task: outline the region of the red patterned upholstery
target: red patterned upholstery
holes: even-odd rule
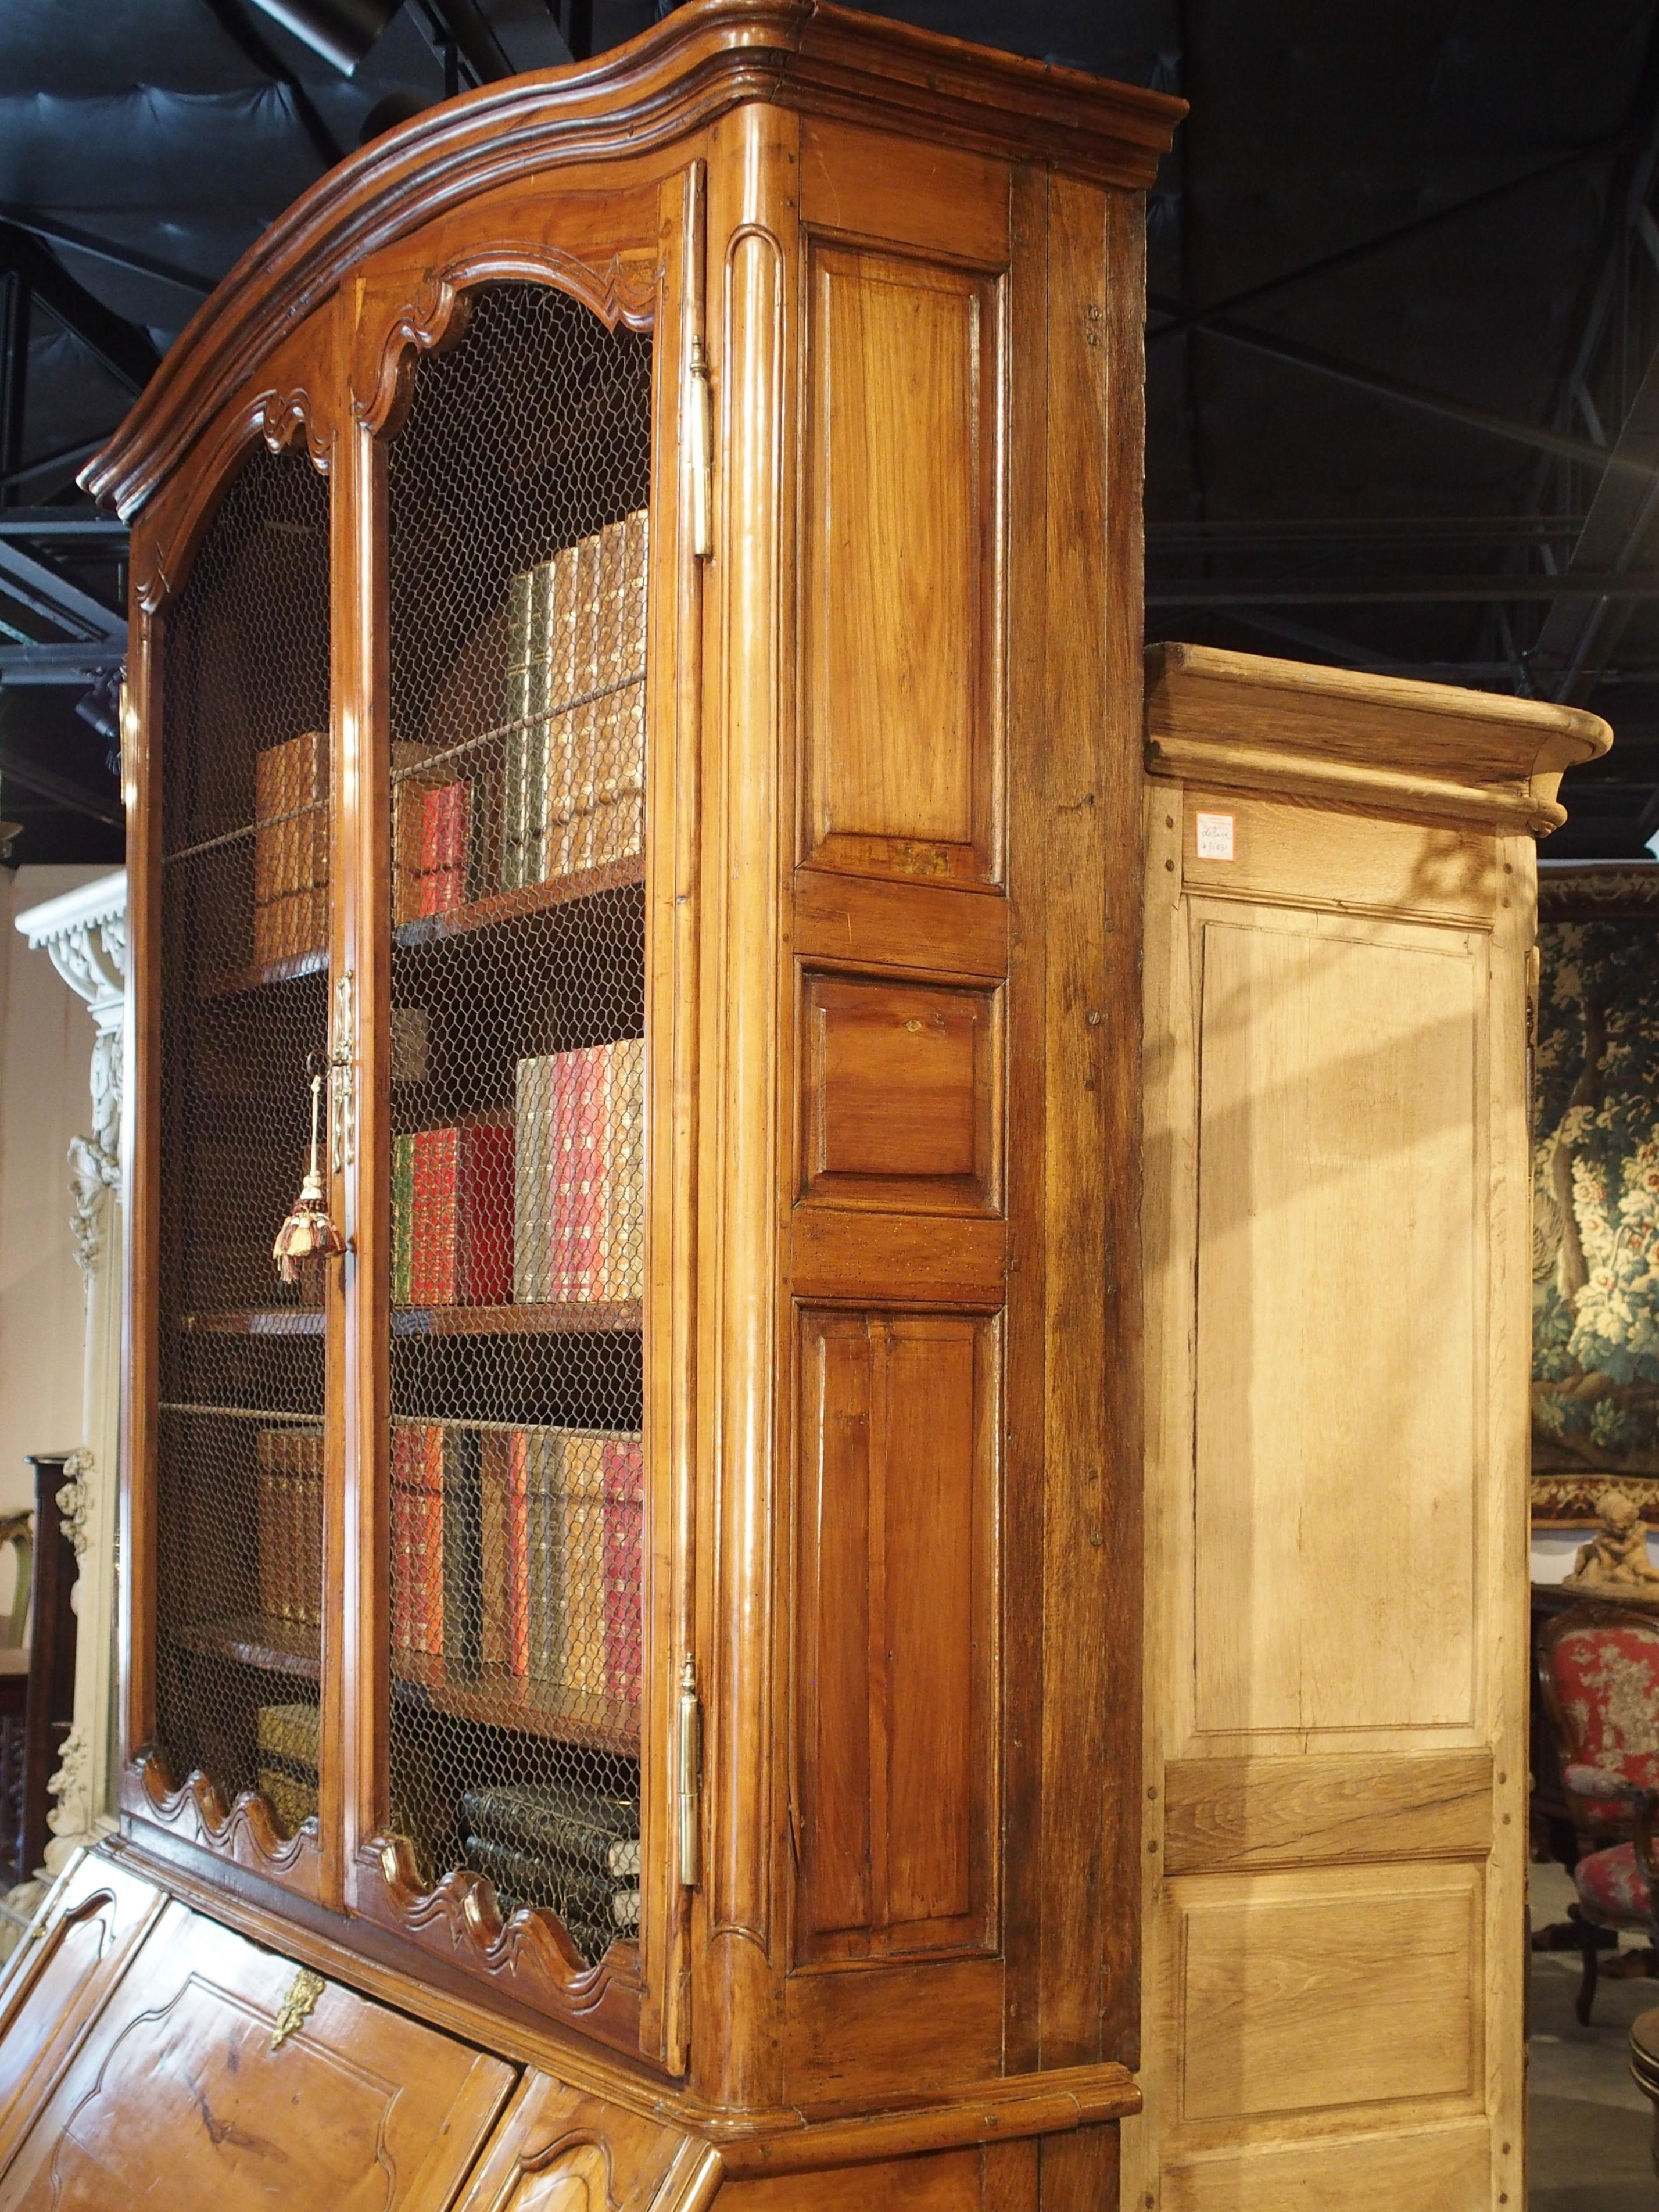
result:
[[[1578,1862],[1573,1878],[1582,1902],[1598,1920],[1607,1923],[1648,1928],[1651,1903],[1649,1886],[1637,1864],[1633,1844],[1625,1843],[1595,1852]]]
[[[1659,1624],[1623,1622],[1574,1624],[1555,1640],[1548,1656],[1553,1692],[1564,1732],[1568,1761],[1643,1787],[1659,1787]],[[1582,1796],[1567,1783],[1575,1823],[1584,1832],[1626,1826],[1631,1815],[1628,1804],[1607,1795]]]

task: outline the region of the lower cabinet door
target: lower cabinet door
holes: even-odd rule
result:
[[[543,2073],[526,2076],[459,2209],[459,2212],[702,2212],[718,2188],[720,2168],[713,2148],[672,2127],[637,2116],[607,2100],[585,2094]]]
[[[155,1922],[0,2180],[0,2212],[442,2212],[452,2204],[514,2085],[514,2068],[309,1973],[173,1901]]]
[[[0,2173],[3,2170],[67,2068],[149,1928],[166,1907],[166,1895],[154,1885],[101,1856],[83,1854],[67,1867],[43,1917],[9,1959],[0,1990]]]

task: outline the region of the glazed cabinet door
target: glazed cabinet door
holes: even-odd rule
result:
[[[671,1445],[652,1408],[653,1370],[672,1359],[667,1234],[651,1218],[672,1188],[675,1152],[661,1114],[680,1009],[659,957],[675,908],[673,622],[694,564],[676,543],[674,483],[682,380],[663,306],[676,299],[688,179],[496,211],[497,243],[480,252],[476,209],[435,278],[431,258],[367,272],[356,331],[363,728],[356,975],[365,1065],[356,1186],[359,1517],[365,1602],[360,1619],[356,1909],[518,1996],[633,2048],[663,2046],[651,1992],[679,1894],[666,1878],[664,1738],[673,1668]]]
[[[208,440],[204,459],[143,517],[135,534],[136,638],[131,717],[135,1024],[131,1389],[128,1401],[127,1807],[145,1819],[318,1898],[328,1895],[319,1778],[325,1572],[329,1382],[339,1287],[319,1262],[279,1279],[272,1247],[307,1165],[313,1088],[331,1048],[333,805],[331,432],[318,401],[332,355],[332,317],[308,325]]]

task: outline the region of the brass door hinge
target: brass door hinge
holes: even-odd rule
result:
[[[333,1020],[329,1060],[332,1169],[338,1175],[355,1158],[355,972],[349,968],[337,977],[334,994]]]
[[[693,1657],[688,1653],[684,1659],[678,1705],[678,1877],[683,1887],[696,1887],[701,1881],[700,1846],[701,1840],[702,1717]]]
[[[685,228],[686,367],[684,397],[684,437],[690,501],[691,550],[697,559],[708,559],[713,554],[713,404],[706,335],[706,165],[700,158],[690,164],[687,178]]]

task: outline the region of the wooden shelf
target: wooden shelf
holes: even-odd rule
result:
[[[248,993],[268,986],[325,973],[329,964],[329,951],[325,946],[276,961],[224,972],[204,980],[198,987],[197,995],[200,1000],[216,1000]]]
[[[636,856],[496,894],[479,902],[399,923],[393,930],[393,944],[402,951],[423,950],[447,940],[542,915],[618,887],[642,884],[646,874],[643,856]]]
[[[642,1324],[640,1300],[608,1303],[532,1304],[477,1306],[393,1307],[391,1323],[393,1337],[525,1335],[639,1333]]]
[[[267,1616],[244,1616],[215,1623],[189,1624],[175,1631],[175,1641],[186,1650],[222,1657],[258,1668],[315,1680],[320,1676],[320,1630],[318,1625]]]
[[[180,1331],[186,1335],[289,1338],[320,1338],[325,1332],[325,1313],[321,1307],[284,1307],[273,1309],[223,1310],[186,1314],[180,1318]]]
[[[393,1337],[532,1335],[639,1333],[642,1324],[640,1300],[603,1303],[506,1304],[492,1306],[395,1307],[391,1316]],[[185,1315],[179,1321],[182,1334],[191,1336],[318,1339],[325,1335],[326,1317],[322,1308],[228,1309]]]
[[[417,1698],[453,1718],[557,1739],[586,1747],[637,1758],[640,1747],[640,1717],[637,1707],[588,1692],[571,1692],[561,1686],[489,1669],[452,1679],[442,1659],[400,1651],[393,1656],[392,1696],[407,1701]]]

